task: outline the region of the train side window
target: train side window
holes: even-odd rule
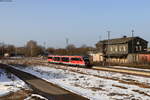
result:
[[[48,57],[48,59],[52,59],[52,57]]]
[[[71,58],[72,61],[81,61],[81,58]]]
[[[67,57],[62,57],[62,61],[67,62],[69,62],[69,58]]]
[[[56,61],[60,61],[60,57],[54,57],[53,60]]]

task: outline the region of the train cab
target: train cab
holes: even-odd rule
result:
[[[72,65],[76,65],[85,66],[85,64],[83,58],[80,56],[73,56],[71,57],[70,58],[70,62]]]

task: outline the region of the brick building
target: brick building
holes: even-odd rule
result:
[[[147,52],[148,41],[145,40],[139,37],[129,37],[123,36],[125,37],[113,39],[100,41],[97,43],[96,44],[97,51],[98,51],[103,54],[104,60],[105,61],[107,62],[109,60],[110,62],[123,63],[128,63],[131,55],[136,54],[143,53]],[[129,53],[130,55],[128,58]]]

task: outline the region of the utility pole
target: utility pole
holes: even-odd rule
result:
[[[69,39],[70,38],[66,38],[66,46],[67,52],[66,52],[68,56],[69,49],[68,51]]]
[[[3,44],[4,43],[0,42],[1,52],[1,56],[3,56]]]
[[[132,61],[133,59],[132,63],[134,63],[134,54],[133,56],[134,50],[134,30],[130,31],[132,32]]]
[[[67,38],[66,38],[66,45],[67,47],[69,43],[69,39]]]
[[[43,51],[45,56],[46,52],[46,42],[43,43],[44,47],[44,50]]]
[[[2,55],[4,58],[4,46],[5,46],[3,41],[2,44]]]
[[[30,54],[31,52],[31,58],[33,54],[32,48],[33,50],[33,46],[31,44],[31,48],[29,49],[31,49]]]
[[[99,37],[99,41],[101,41],[101,34]]]
[[[110,66],[110,58],[109,51],[110,39],[110,31],[107,31],[108,35],[108,43],[107,48],[108,60],[108,66]]]
[[[133,40],[134,36],[134,30],[130,31],[132,32],[132,55],[134,52],[134,46],[133,48],[134,44],[134,38]]]
[[[19,55],[17,53],[17,47],[15,47],[15,56]]]

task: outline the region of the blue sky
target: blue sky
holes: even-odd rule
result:
[[[57,48],[66,47],[65,38],[69,38],[69,44],[75,44],[76,46],[80,46],[84,44],[92,46],[99,40],[99,36],[102,40],[107,38],[107,31],[110,30],[111,32],[111,38],[121,37],[124,35],[131,36],[131,30],[134,29],[135,31],[135,36],[140,36],[146,40],[150,41],[150,27],[149,29],[150,23],[150,0],[11,0],[14,2],[0,2],[0,42],[4,42],[10,44],[14,44],[18,46],[23,46],[29,40],[34,40],[41,44],[42,46],[45,41],[47,47],[53,47]]]

